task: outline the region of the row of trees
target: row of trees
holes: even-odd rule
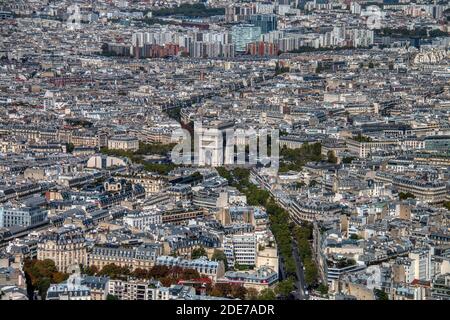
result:
[[[60,283],[64,281],[68,278],[69,274],[60,272],[57,269],[55,264],[53,260],[48,259],[42,260],[32,259],[28,259],[24,261],[24,269],[27,285],[28,296],[32,297],[35,290],[37,290],[42,299],[46,298],[47,291],[51,284],[55,284]]]
[[[266,190],[262,190],[248,180],[250,173],[248,169],[237,168],[233,170],[228,171],[224,168],[220,167],[217,169],[220,175],[228,180],[229,184],[236,187],[247,196],[247,202],[251,205],[260,205],[265,207],[270,219],[271,228],[277,243],[280,254],[284,261],[286,272],[291,275],[295,275],[296,271],[295,261],[292,255],[292,239],[289,228],[289,215],[287,211],[277,205]]]
[[[312,238],[312,228],[311,224],[308,224],[300,226],[296,225],[294,228],[293,233],[298,245],[299,253],[304,265],[305,269],[304,271],[305,281],[308,286],[312,286],[317,283],[318,271],[316,265],[314,261],[312,252],[311,247],[309,242]]]
[[[286,272],[288,276],[286,280],[280,282],[274,290],[270,289],[266,289],[260,292],[257,299],[266,300],[271,300],[275,298],[277,294],[281,296],[288,296],[290,292],[294,290],[294,286],[296,271],[296,263],[292,253],[293,241],[293,235],[298,243],[299,253],[305,267],[305,281],[308,286],[317,285],[318,271],[313,258],[311,247],[309,242],[312,238],[312,225],[295,226],[291,230],[289,222],[289,213],[277,204],[267,191],[260,189],[249,182],[249,170],[239,168],[228,171],[224,168],[218,168],[218,171],[221,176],[227,179],[230,184],[235,186],[240,190],[246,194],[248,199],[256,199],[256,204],[264,206],[269,216],[271,228],[277,243],[280,254],[283,259]],[[306,144],[302,148],[291,150],[287,149],[285,153],[286,157],[291,161],[305,161],[305,158],[312,159],[316,159],[321,158],[321,146],[319,142],[311,145]],[[300,153],[301,149],[306,155]],[[267,194],[261,193],[263,191],[267,192]]]
[[[142,155],[152,155],[156,154],[161,155],[166,155],[171,152],[171,151],[175,145],[174,143],[169,144],[153,143],[149,143],[139,142],[139,147],[137,151],[130,151],[114,149],[109,149],[105,147],[101,149],[101,152],[105,154],[110,155],[120,156],[132,158],[133,156],[139,160],[143,159]]]
[[[229,185],[237,188],[238,190],[246,195],[248,204],[258,206],[265,206],[270,195],[268,191],[262,190],[255,185],[249,181],[250,171],[247,169],[242,168],[238,168],[229,171],[222,167],[218,167],[217,170],[220,175],[228,180]]]
[[[262,290],[258,293],[257,289],[251,288],[247,289],[242,286],[237,284],[219,283],[215,284],[208,293],[213,296],[236,298],[248,300],[275,300],[278,294],[280,296],[287,297],[294,289],[294,278],[290,277],[289,278],[280,282],[273,288],[267,288]]]
[[[155,280],[159,280],[163,286],[169,286],[173,284],[177,284],[180,280],[186,280],[201,279],[202,277],[196,270],[187,268],[160,266],[155,266],[149,269],[144,269],[138,268],[132,271],[127,267],[123,267],[113,264],[106,265],[100,270],[95,266],[91,266],[83,269],[83,273],[90,275],[103,276],[107,276],[113,279],[125,279],[130,276],[138,279]],[[205,278],[203,284],[207,294],[212,296],[233,298],[246,299],[258,299],[260,296],[256,290],[252,289],[247,289],[240,284],[218,283],[211,285],[211,281]],[[275,289],[281,293],[287,291],[285,283],[280,283],[280,289]],[[110,296],[108,300],[116,300],[118,297]]]
[[[296,274],[296,264],[292,252],[293,243],[292,242],[291,232],[289,226],[289,213],[274,202],[273,198],[270,198],[267,203],[266,208],[270,220],[271,228],[277,243],[279,252],[283,259],[286,273],[293,276]]]
[[[384,28],[379,31],[379,33],[386,36],[401,37],[414,37],[425,38],[444,37],[448,36],[448,33],[440,30],[439,29],[429,30],[425,29],[427,28],[418,28],[410,30],[405,27],[403,28]]]
[[[201,276],[196,269],[176,267],[172,267],[156,265],[149,269],[138,268],[132,271],[129,267],[125,266],[121,267],[113,263],[105,265],[100,271],[97,266],[90,266],[83,269],[83,273],[94,276],[107,276],[113,279],[120,279],[125,280],[129,277],[140,279],[154,280],[158,280],[165,286],[169,286],[177,283],[181,280],[189,280],[201,278]]]

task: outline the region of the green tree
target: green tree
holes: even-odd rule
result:
[[[152,15],[155,17],[176,15],[192,17],[208,17],[218,15],[225,15],[225,8],[214,8],[206,7],[203,3],[187,4],[181,4],[181,5],[177,7],[167,8],[163,8],[156,10],[152,10]]]
[[[244,286],[240,285],[232,285],[231,291],[231,295],[235,298],[237,298],[243,300],[245,299],[247,294],[247,290]]]
[[[298,189],[299,189],[305,186],[306,184],[303,182],[295,182],[294,185],[295,188]]]
[[[108,264],[103,267],[98,274],[101,276],[108,276],[113,279],[122,279],[127,277],[125,276],[131,275],[131,272],[129,267],[122,267],[112,263],[113,264]]]
[[[349,238],[353,240],[359,240],[360,238],[361,237],[357,234],[351,234]]]
[[[401,200],[405,200],[409,198],[413,198],[412,199],[416,198],[415,195],[409,192],[403,193],[405,192],[399,192],[399,199]]]
[[[311,286],[312,285],[316,282],[318,274],[317,268],[314,263],[311,259],[306,259],[308,260],[304,261],[305,271],[305,280],[306,284]]]
[[[222,250],[216,249],[215,249],[211,258],[211,260],[215,261],[221,261],[224,263],[225,269],[226,270],[228,270],[228,266],[227,259],[225,254]]]
[[[374,293],[376,298],[378,299],[376,300],[389,300],[389,296],[388,295],[385,291],[377,289],[374,289]]]
[[[328,289],[329,291],[328,285],[321,283],[318,287],[318,291],[323,295],[329,294],[328,293]]]
[[[47,291],[51,283],[60,283],[66,280],[70,276],[66,273],[62,273],[58,271],[55,264],[53,260],[48,259],[42,260],[32,259],[34,260],[26,259],[24,262],[24,269],[25,275],[27,280],[28,292],[33,292],[34,290],[38,290],[40,296],[45,299]]]
[[[448,210],[450,210],[450,201],[445,201],[443,205],[445,209],[446,208]]]
[[[67,143],[66,146],[66,152],[68,153],[72,153],[74,149],[74,144],[72,143]]]
[[[347,164],[351,163],[355,158],[356,160],[356,157],[351,157],[352,156],[348,157],[344,157],[342,160],[342,163]]]
[[[276,298],[275,292],[271,289],[270,288],[266,288],[261,291],[258,297],[258,300],[275,300]]]
[[[327,152],[327,156],[328,162],[336,164],[338,162],[338,158],[335,155],[334,151],[330,150]]]
[[[141,268],[137,268],[130,274],[134,277],[138,279],[145,279],[149,278],[149,274],[148,270],[146,270]]]
[[[200,275],[198,271],[194,269],[189,268],[185,268],[181,273],[181,278],[185,280],[197,279],[200,278]]]
[[[311,180],[309,183],[309,187],[314,187],[318,184],[316,180]]]
[[[82,273],[86,274],[90,276],[92,276],[96,275],[99,271],[97,266],[93,265],[87,267],[82,269]]]
[[[258,291],[254,288],[248,288],[247,291],[246,299],[249,300],[257,300],[258,298]]]
[[[365,136],[364,136],[360,133],[358,133],[358,135],[353,137],[353,140],[360,142],[372,142],[372,138]]]
[[[201,246],[198,248],[193,249],[191,255],[191,259],[197,259],[203,256],[207,256],[206,250]]]
[[[316,143],[310,144],[305,142],[300,148],[290,149],[284,146],[280,152],[280,172],[286,172],[290,170],[300,171],[304,165],[308,162],[313,161],[319,161],[322,159],[321,148],[321,143]]]
[[[230,284],[226,283],[216,283],[212,289],[211,294],[213,296],[224,297],[226,297],[230,296],[232,292],[232,288]]]
[[[47,277],[42,277],[44,278],[40,278],[36,281],[35,286],[38,290],[40,297],[41,295],[42,300],[44,300],[46,299],[46,295],[51,283],[51,279]]]
[[[108,294],[106,298],[106,300],[119,300],[119,299],[118,297],[114,295]]]
[[[294,289],[294,281],[292,277],[291,277],[279,282],[275,288],[275,293],[276,293],[285,297],[287,297]]]

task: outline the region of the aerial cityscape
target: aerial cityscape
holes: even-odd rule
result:
[[[450,3],[446,0],[0,0],[0,300],[450,300]]]

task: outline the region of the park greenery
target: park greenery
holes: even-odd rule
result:
[[[89,121],[84,119],[74,118],[67,118],[63,120],[69,125],[74,126],[78,126],[87,128],[92,127],[93,123]]]
[[[206,250],[202,247],[201,246],[198,248],[196,248],[192,250],[191,254],[191,258],[193,259],[197,259],[204,256],[207,256]]]
[[[374,294],[377,300],[389,300],[388,294],[384,291],[379,289],[374,289]]]
[[[148,25],[153,25],[157,24],[162,25],[177,24],[173,22],[175,21],[163,20],[165,19],[151,18],[146,18],[142,21]]]
[[[292,170],[297,171],[301,171],[302,167],[308,162],[314,161],[318,161],[322,160],[321,149],[321,143],[317,142],[317,143],[310,144],[306,142],[300,148],[290,149],[284,146],[280,152],[280,165],[279,172],[286,172]]]
[[[82,269],[82,273],[93,276],[106,276],[112,279],[118,279],[125,280],[129,277],[138,279],[157,280],[161,282],[165,286],[169,286],[173,284],[177,284],[180,280],[189,280],[201,278],[201,275],[195,269],[176,267],[169,267],[160,265],[156,265],[149,269],[137,268],[135,270],[131,270],[128,266],[120,266],[113,263],[104,266],[100,269],[94,265]]]
[[[391,28],[387,27],[380,30],[379,32],[381,35],[395,37],[405,37],[422,38],[426,38],[445,37],[449,34],[445,32],[438,29],[430,30],[425,29],[427,28],[417,28],[411,30],[405,27],[401,28]]]
[[[154,163],[146,162],[144,156],[147,155],[159,155],[164,156],[171,152],[175,144],[146,143],[139,142],[139,149],[136,151],[110,149],[103,147],[100,149],[101,153],[112,156],[125,157],[135,163],[142,164],[146,171],[156,172],[160,174],[166,175],[175,168],[178,167],[172,163]]]
[[[345,156],[342,160],[342,163],[346,164],[350,164],[352,161],[356,159],[356,157],[350,156],[346,157]]]
[[[255,185],[249,181],[250,171],[247,169],[241,168],[237,168],[233,170],[229,171],[223,167],[218,167],[217,170],[219,174],[227,180],[229,185],[234,187],[246,195],[248,204],[251,205],[257,205],[264,206],[270,196],[267,190],[262,190]]]
[[[450,210],[450,201],[445,201],[443,205],[447,210]]]
[[[177,7],[167,8],[163,8],[156,10],[152,11],[152,17],[163,17],[176,15],[180,16],[193,17],[209,17],[219,15],[225,15],[225,8],[207,8],[204,4],[200,3],[192,4],[185,4],[181,4],[181,5]]]
[[[365,136],[363,136],[360,132],[359,134],[355,136],[354,135],[352,139],[358,142],[371,142],[373,141],[372,138]]]

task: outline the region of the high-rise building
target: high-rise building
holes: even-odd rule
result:
[[[412,261],[412,271],[414,275],[414,279],[422,280],[426,280],[426,281],[430,280],[431,276],[430,271],[431,273],[431,256],[429,250],[415,250],[409,253],[409,257]]]
[[[257,15],[251,15],[248,20],[249,23],[259,27],[261,28],[261,33],[264,34],[277,29],[277,16],[273,14],[259,14]]]
[[[255,56],[273,56],[278,54],[278,48],[275,44],[259,41],[252,43],[248,44],[247,48],[247,52],[252,55]]]
[[[258,41],[261,35],[261,27],[249,24],[245,24],[232,27],[232,40],[235,46],[235,50],[241,52],[246,51],[247,44]]]

